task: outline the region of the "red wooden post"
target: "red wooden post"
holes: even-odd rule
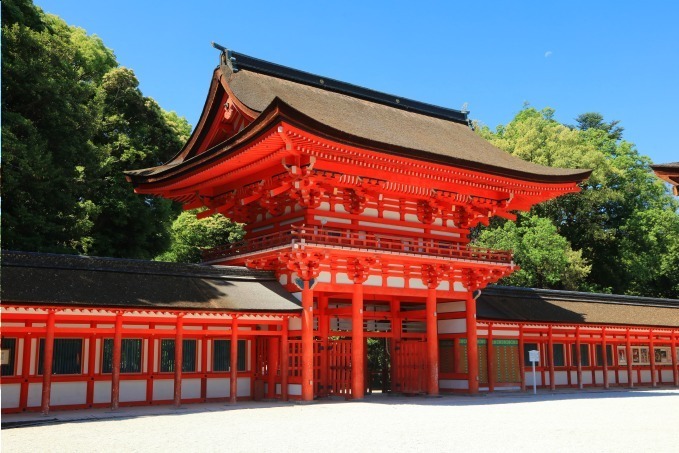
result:
[[[238,318],[233,316],[232,322],[231,333],[230,356],[230,403],[234,405],[237,401],[237,375],[238,371],[237,367],[238,361]]]
[[[390,310],[392,318],[392,340],[390,345],[391,359],[391,391],[396,392],[403,389],[399,387],[402,383],[397,348],[400,347],[402,324],[400,314],[400,301],[396,298],[392,297],[390,303]]]
[[[174,374],[174,406],[178,408],[181,404],[181,397],[182,391],[181,387],[182,379],[183,351],[183,314],[178,314],[176,322],[175,347]]]
[[[313,292],[310,286],[310,280],[303,280],[302,299],[302,386],[302,401],[312,401],[314,397],[313,378]]]
[[[328,303],[328,296],[320,296],[318,301],[319,305],[319,333],[321,340],[320,368],[321,394],[325,396],[329,394],[328,390],[329,386],[328,371],[328,362],[329,318],[327,313]]]
[[[202,375],[201,378],[201,385],[200,396],[202,401],[206,401],[207,397],[207,381],[208,373],[207,375],[208,353],[208,340],[206,335],[204,335],[201,340],[201,366],[200,370]],[[207,325],[204,325],[202,329],[207,330]]]
[[[673,373],[673,378],[675,386],[679,387],[679,370],[677,354],[677,342],[678,338],[676,332],[671,333],[671,350]]]
[[[267,360],[268,364],[267,387],[267,399],[274,399],[276,394],[276,381],[279,365],[278,361],[279,357],[279,346],[278,338],[272,335],[268,340],[268,356]],[[270,326],[270,330],[276,330],[277,326]]]
[[[584,386],[582,376],[582,356],[581,349],[580,332],[580,328],[578,325],[576,328],[576,340],[575,344],[576,348],[577,372],[577,381],[579,389],[583,389]]]
[[[41,408],[43,415],[48,415],[50,407],[51,385],[52,366],[54,341],[55,315],[55,310],[49,310],[48,313],[46,329],[46,336],[44,345],[43,366],[42,372],[43,376],[42,391]]]
[[[154,367],[157,362],[155,356],[155,336],[148,337],[148,346],[147,369],[148,376],[146,384],[146,402],[151,405],[153,401],[153,381],[155,373],[154,371]],[[149,324],[150,329],[154,329],[156,324]]]
[[[632,363],[632,359],[631,338],[630,329],[628,328],[626,332],[626,346],[627,364],[628,386],[632,389],[634,386],[633,378]]]
[[[654,337],[654,333],[652,329],[649,329],[649,353],[650,359],[651,375],[651,379],[652,387],[657,387],[656,365],[655,358]]]
[[[436,294],[438,283],[438,279],[436,282],[429,285],[426,302],[426,330],[427,344],[428,366],[428,375],[427,386],[428,394],[432,396],[439,396],[439,359],[438,336],[437,313],[436,314],[437,302]],[[474,327],[476,326],[474,316]]]
[[[94,388],[95,380],[94,382],[96,357],[96,337],[93,333],[88,339],[89,348],[88,349],[88,366],[87,373],[88,377],[86,393],[86,402],[88,407],[92,407],[94,402]],[[97,325],[96,323],[90,323],[90,328],[94,331]]]
[[[526,391],[525,366],[524,340],[523,333],[523,325],[519,325],[519,365],[520,369],[521,389],[522,393]]]
[[[602,335],[602,353],[603,375],[603,383],[605,389],[609,389],[609,385],[608,366],[607,337],[606,327],[603,327],[601,335]]]
[[[493,393],[495,386],[495,382],[496,378],[495,373],[495,353],[493,343],[493,335],[492,330],[493,324],[489,322],[488,327],[487,350],[487,367],[489,391]]]
[[[468,293],[466,301],[466,319],[467,341],[468,380],[468,389],[470,394],[478,393],[479,387],[478,351],[476,317],[476,302],[473,297],[472,293]]]
[[[28,405],[28,393],[31,357],[31,346],[32,338],[29,333],[24,339],[23,344],[23,352],[22,369],[21,374],[22,378],[20,392],[20,409],[25,410]],[[31,327],[33,323],[27,322],[25,326]]]
[[[364,360],[364,337],[363,314],[363,286],[360,280],[354,283],[353,287],[352,304],[352,399],[363,399],[365,391]]]
[[[288,334],[289,326],[289,317],[284,317],[282,328],[281,343],[280,341],[281,353],[280,355],[281,359],[281,400],[286,401],[288,398],[288,392],[289,356],[288,358],[289,350]]]
[[[550,389],[554,391],[556,387],[555,378],[554,352],[553,335],[553,328],[550,324],[548,332],[548,350],[546,356],[548,357],[549,365],[549,371]]]
[[[121,348],[122,346],[122,312],[117,312],[116,314],[113,344],[112,371],[111,394],[111,410],[117,410],[119,407],[120,385]]]

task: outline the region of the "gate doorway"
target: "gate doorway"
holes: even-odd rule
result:
[[[394,346],[392,391],[407,394],[417,394],[426,393],[427,359],[426,342],[418,339],[404,340],[396,342]]]
[[[378,392],[385,393],[391,391],[391,369],[392,361],[391,357],[389,339],[385,338],[367,338],[367,370],[366,389],[368,393]]]

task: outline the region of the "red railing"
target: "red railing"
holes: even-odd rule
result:
[[[280,231],[203,251],[203,260],[208,261],[237,256],[259,251],[298,243],[360,249],[425,255],[450,258],[507,263],[512,263],[512,252],[486,249],[470,246],[456,242],[414,237],[328,228],[296,226],[292,225],[290,230]]]

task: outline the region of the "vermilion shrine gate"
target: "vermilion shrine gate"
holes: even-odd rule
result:
[[[516,270],[510,252],[480,249],[469,245],[469,229],[496,216],[513,219],[512,211],[528,210],[534,204],[578,190],[577,184],[589,175],[589,171],[545,167],[520,160],[490,145],[471,130],[466,112],[455,111],[381,93],[273,64],[223,49],[219,66],[215,71],[202,115],[185,148],[165,166],[126,172],[137,193],[161,196],[182,203],[185,209],[207,208],[197,216],[206,217],[218,212],[246,226],[246,240],[237,244],[228,244],[203,254],[207,264],[244,266],[273,271],[281,284],[301,300],[302,317],[290,319],[287,326],[272,323],[271,330],[287,329],[287,344],[281,345],[279,336],[262,337],[257,344],[262,366],[275,369],[290,364],[290,381],[274,394],[298,394],[304,401],[328,394],[351,395],[355,400],[364,397],[366,378],[366,337],[384,339],[392,361],[391,390],[438,395],[439,388],[479,390],[479,371],[475,296],[477,291]],[[439,375],[439,342],[462,333],[466,339],[467,372]]]

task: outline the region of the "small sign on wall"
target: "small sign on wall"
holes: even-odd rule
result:
[[[10,355],[10,350],[8,349],[2,349],[0,355],[0,364],[3,365],[9,365]]]

